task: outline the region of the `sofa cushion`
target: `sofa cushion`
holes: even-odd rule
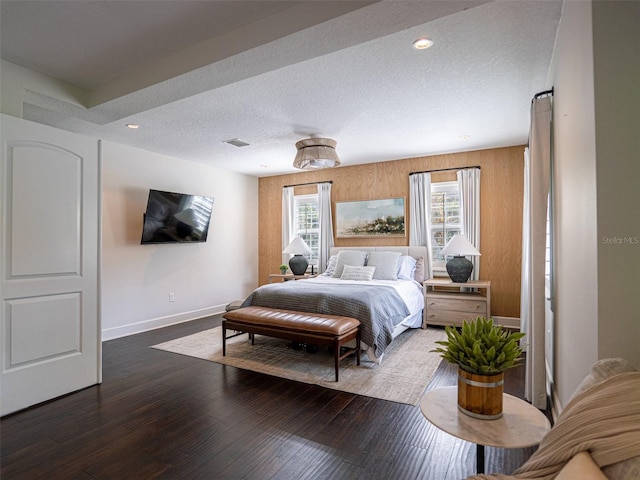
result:
[[[590,372],[581,383],[573,394],[571,398],[599,383],[608,378],[622,373],[638,371],[630,362],[622,358],[606,358],[598,361],[593,364]],[[602,468],[602,471],[608,480],[627,480],[631,478],[640,478],[640,456],[634,457]]]
[[[637,456],[630,459],[617,463],[603,467],[602,469],[608,480],[619,480],[640,479],[640,456]]]
[[[607,378],[620,373],[631,372],[637,370],[630,362],[622,358],[606,358],[598,361],[592,365],[590,374],[586,376],[574,392],[571,398],[575,397],[575,396]]]

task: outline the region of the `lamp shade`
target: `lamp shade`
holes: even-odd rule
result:
[[[440,253],[444,256],[480,256],[481,254],[469,241],[466,236],[459,234],[455,234],[452,238],[445,246]]]
[[[308,261],[302,254],[312,254],[311,249],[309,248],[301,237],[297,236],[289,244],[282,253],[287,254],[291,254],[295,255],[289,259],[289,267],[294,275],[302,275],[305,273],[308,266]]]
[[[457,234],[451,239],[440,252],[444,256],[454,256],[446,264],[447,272],[454,283],[466,283],[470,277],[473,270],[473,263],[464,257],[467,256],[481,256],[480,252],[474,247],[464,235]]]
[[[301,140],[296,143],[297,153],[293,163],[293,167],[301,169],[315,169],[336,167],[340,165],[340,160],[335,149],[337,142],[334,140],[326,138],[311,138]]]
[[[300,236],[296,236],[289,244],[282,253],[285,254],[291,254],[298,255],[307,254],[311,254],[312,252],[311,250]]]

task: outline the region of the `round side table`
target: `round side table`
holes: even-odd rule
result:
[[[477,444],[477,473],[484,473],[484,446],[507,448],[523,448],[537,445],[550,429],[550,422],[542,412],[527,402],[511,395],[504,393],[503,404],[503,416],[493,420],[484,420],[475,418],[465,414],[457,408],[457,387],[445,387],[426,392],[420,402],[420,409],[427,420],[438,428],[458,438]]]

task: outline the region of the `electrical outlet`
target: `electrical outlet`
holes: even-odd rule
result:
[[[174,292],[170,292],[169,295],[169,302],[175,302],[175,294]]]

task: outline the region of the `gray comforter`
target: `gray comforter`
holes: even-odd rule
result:
[[[327,285],[301,281],[290,281],[281,283],[264,285],[253,291],[241,306],[259,306],[305,312],[346,316],[358,319],[361,323],[361,340],[374,349],[376,356],[380,357],[393,339],[392,333],[395,325],[402,321],[410,312],[405,303],[393,287],[387,286],[350,284],[346,285]]]

